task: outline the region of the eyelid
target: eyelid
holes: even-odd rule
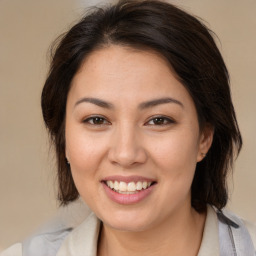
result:
[[[168,121],[168,123],[166,124],[162,124],[158,125],[154,124],[148,124],[154,126],[160,126],[158,127],[169,125],[176,123],[176,121],[169,117],[162,115],[157,115],[152,117],[146,122],[146,124],[153,120],[157,118],[160,118]]]
[[[144,124],[148,125],[153,126],[160,126],[158,127],[170,125],[177,122],[171,118],[163,115],[157,115],[150,117],[150,119]],[[100,115],[93,115],[83,119],[82,123],[83,122],[93,126],[100,126],[109,125],[111,124],[104,116]],[[154,124],[147,124],[151,121],[158,118],[165,119],[163,120],[168,122],[164,124],[158,124],[160,125]],[[93,118],[99,118],[103,119],[104,124],[92,124],[88,121],[95,119]],[[105,123],[106,121],[107,123],[107,124]]]
[[[94,119],[95,118],[99,118],[104,119],[104,122],[107,121],[107,124],[108,126],[110,123],[104,116],[100,115],[93,115],[88,117],[87,116],[84,120],[83,118],[83,121],[81,122],[86,123],[93,126],[100,126],[107,125],[105,124],[93,124],[89,123],[89,121]]]

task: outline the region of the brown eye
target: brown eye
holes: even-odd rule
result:
[[[174,123],[174,121],[169,118],[160,116],[158,117],[153,118],[147,122],[147,125],[154,125],[158,126],[172,124],[170,123]]]
[[[156,125],[161,125],[165,123],[165,119],[163,118],[155,118],[154,120],[153,118],[153,123]]]
[[[84,120],[83,123],[88,123],[92,125],[100,125],[109,124],[109,123],[105,118],[98,116],[93,116],[95,117],[91,117]]]
[[[100,117],[94,117],[96,118],[92,118],[93,124],[99,125],[104,123],[104,119]]]

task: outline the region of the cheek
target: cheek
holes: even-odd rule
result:
[[[90,178],[96,175],[96,171],[101,160],[104,154],[104,143],[101,141],[99,146],[99,140],[95,136],[91,136],[86,133],[83,129],[68,127],[67,125],[66,132],[66,154],[69,160],[71,166],[72,174],[74,178],[75,182],[82,180],[88,182],[88,178]]]
[[[183,198],[187,197],[190,190],[194,175],[197,162],[197,157],[198,143],[196,137],[191,133],[187,133],[178,132],[173,134],[164,140],[158,141],[160,142],[155,141],[154,145],[154,153],[152,153],[154,163],[157,167],[161,184],[163,184],[162,190],[163,192],[162,194],[166,196],[165,200],[170,201],[174,201]]]
[[[99,164],[101,160],[103,148],[97,144],[95,140],[92,136],[87,136],[83,133],[75,132],[70,133],[67,130],[66,137],[66,151],[69,156],[69,160],[72,174],[75,185],[79,193],[85,202],[91,207],[93,201],[98,199],[94,197],[97,195],[97,190],[99,179],[97,170],[99,169]]]
[[[151,148],[152,154],[154,161],[156,161],[158,165],[163,166],[163,169],[169,169],[176,172],[182,172],[183,169],[194,169],[197,159],[198,145],[198,141],[196,137],[192,133],[177,131],[164,138],[160,140],[151,141]],[[188,167],[191,166],[191,168]]]
[[[174,136],[155,144],[153,157],[154,163],[158,170],[159,176],[159,182],[161,185],[161,198],[159,198],[159,204],[166,204],[174,207],[176,205],[182,205],[184,201],[190,198],[191,185],[193,180],[194,175],[197,161],[197,155],[195,151],[197,150],[198,146],[197,142],[194,138],[194,136],[186,136],[183,135],[179,136]]]

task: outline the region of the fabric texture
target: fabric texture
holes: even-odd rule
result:
[[[231,213],[224,210],[225,211],[217,211],[219,227],[220,249],[220,256],[232,255],[233,256],[244,256],[242,255],[251,256],[255,256],[256,254],[255,248],[252,239],[252,237],[249,232],[248,229],[242,220],[235,215]]]
[[[0,256],[23,256],[22,253],[22,245],[21,243],[17,243],[13,245],[1,253]]]
[[[101,222],[90,209],[80,202],[76,202],[61,210],[59,214],[53,220],[49,222],[36,234],[27,239],[22,243],[17,243],[0,254],[0,256],[81,256],[96,256],[97,252],[97,243]],[[230,231],[227,224],[216,215],[216,210],[209,206],[207,208],[207,216],[204,229],[202,241],[198,255],[199,256],[255,256],[256,240],[256,226],[247,222],[243,222],[240,218],[227,211],[223,211],[223,215],[227,222],[239,226],[237,229],[232,226],[232,239],[234,239],[236,250],[234,253],[230,236]]]

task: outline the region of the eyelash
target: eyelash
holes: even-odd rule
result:
[[[84,120],[83,123],[87,123],[91,125],[101,126],[105,124],[98,124],[90,123],[91,120],[101,119],[101,120],[105,121],[107,120],[103,117],[101,116],[94,116],[90,117]],[[109,122],[108,123],[109,125]]]
[[[170,118],[163,116],[155,116],[145,123],[148,123],[155,120],[160,119],[164,121],[164,123],[160,124],[149,124],[147,125],[154,126],[160,126],[160,127],[169,125],[175,123],[175,121]],[[100,124],[90,123],[91,120],[92,122],[98,119],[99,119],[104,122],[105,121],[107,121],[107,125],[111,124],[102,116],[91,116],[83,121],[83,123],[88,123],[89,125],[98,126],[103,126],[106,124],[102,123]]]
[[[176,122],[172,119],[164,116],[156,116],[152,118],[146,123],[150,123],[148,122],[153,121],[159,119],[164,121],[164,123],[159,125],[155,124],[151,124],[149,125],[160,126],[164,126],[169,125],[174,123]]]

